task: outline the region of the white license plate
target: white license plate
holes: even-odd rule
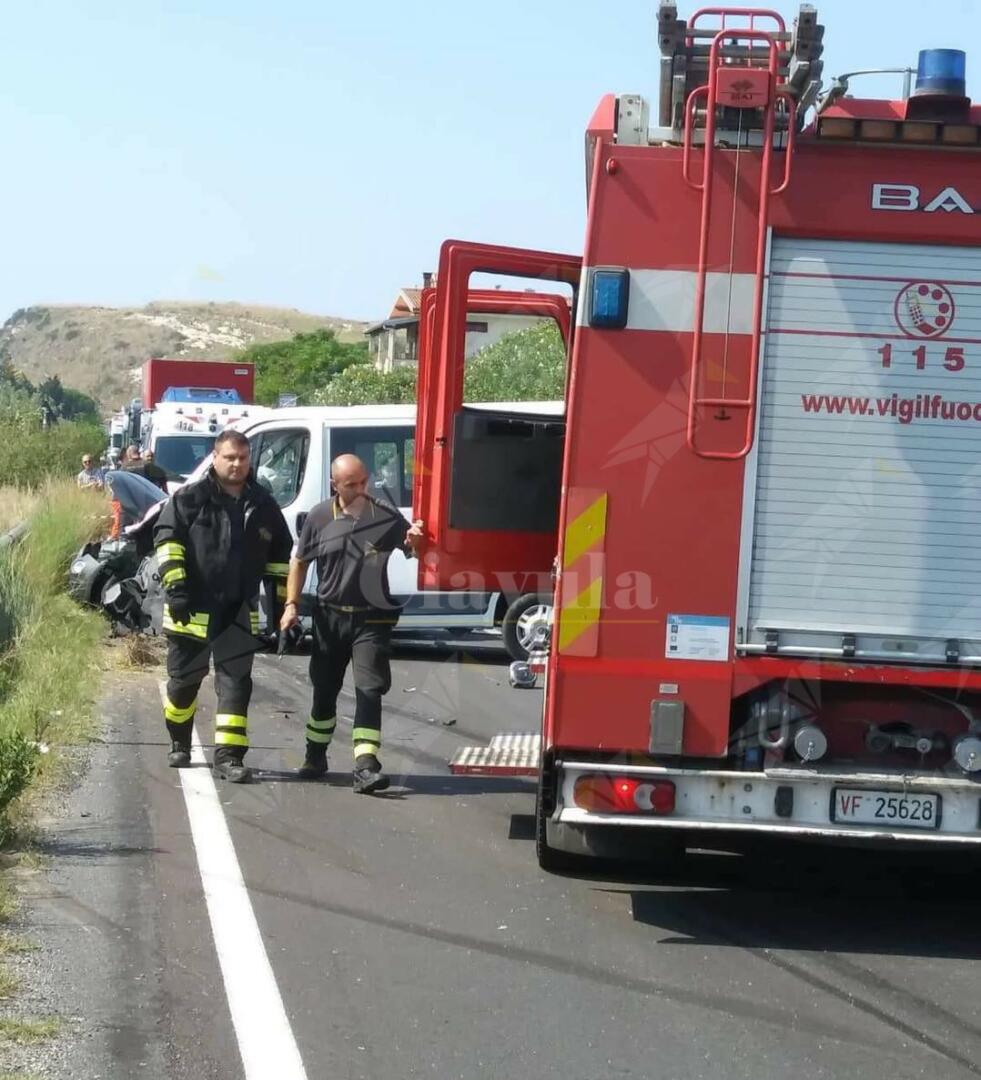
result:
[[[902,793],[861,789],[835,788],[833,794],[831,818],[837,823],[898,826],[904,828],[937,829],[940,823],[941,800],[939,795]]]

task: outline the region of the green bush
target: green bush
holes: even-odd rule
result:
[[[6,418],[0,418],[0,476],[5,484],[31,488],[39,487],[48,477],[73,477],[80,470],[82,454],[89,453],[98,457],[106,443],[105,434],[101,427],[91,423],[63,422],[55,424],[45,431],[41,427],[35,414],[10,418],[8,413]]]
[[[347,367],[315,395],[317,405],[346,406],[364,404],[390,404],[411,403],[415,402],[417,374],[415,365],[400,366],[389,373],[380,372],[370,363],[358,363]]]
[[[255,363],[256,378],[255,385],[256,402],[265,405],[277,406],[280,394],[289,392],[296,395],[300,404],[309,404],[316,390],[350,365],[365,360],[368,346],[364,342],[350,343],[341,342],[332,329],[320,329],[310,333],[297,333],[290,340],[253,345],[242,351],[237,358]]]
[[[0,731],[0,840],[4,839],[5,828],[3,820],[3,815],[9,806],[30,784],[37,770],[39,755],[37,743],[16,730]]]
[[[503,336],[498,341],[479,352],[466,362],[464,378],[464,400],[471,402],[560,400],[564,395],[566,360],[564,343],[555,322],[548,321]]]

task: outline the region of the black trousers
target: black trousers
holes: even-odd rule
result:
[[[398,615],[374,609],[350,612],[318,604],[313,617],[313,649],[309,668],[313,691],[311,714],[307,727],[308,743],[326,748],[333,736],[336,725],[336,705],[348,665],[352,663],[356,700],[354,726],[352,734],[354,757],[377,753],[381,744],[382,697],[391,687],[391,671],[390,667],[391,637]]]
[[[189,745],[199,689],[209,670],[209,661],[214,657],[215,687],[218,704],[215,719],[215,746],[227,748],[235,757],[242,756],[248,747],[247,712],[253,686],[251,674],[257,643],[251,631],[249,606],[244,605],[211,615],[207,637],[198,637],[188,633],[168,633],[167,673],[168,677],[164,714],[168,731],[172,739],[185,745]]]

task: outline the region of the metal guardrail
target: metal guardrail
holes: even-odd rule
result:
[[[0,549],[13,546],[25,537],[29,531],[29,521],[23,521],[14,526],[4,534],[0,535]]]

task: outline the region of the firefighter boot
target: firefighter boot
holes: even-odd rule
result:
[[[191,760],[191,746],[192,726],[191,722],[175,722],[168,719],[166,723],[167,729],[172,741],[171,748],[168,754],[168,766],[172,768],[185,768],[190,766]]]
[[[327,747],[320,743],[312,742],[308,740],[306,746],[305,759],[297,774],[298,778],[302,780],[318,779],[327,775],[328,770]]]
[[[239,747],[218,746],[215,751],[213,767],[213,775],[220,779],[224,779],[231,783],[247,783],[251,781],[252,771],[243,761],[245,750]]]
[[[367,794],[383,791],[389,787],[390,780],[382,771],[380,763],[375,755],[361,755],[355,759],[353,790],[357,793]]]
[[[191,762],[190,745],[178,740],[173,740],[170,752],[168,754],[168,766],[172,768],[185,768],[190,766]]]

